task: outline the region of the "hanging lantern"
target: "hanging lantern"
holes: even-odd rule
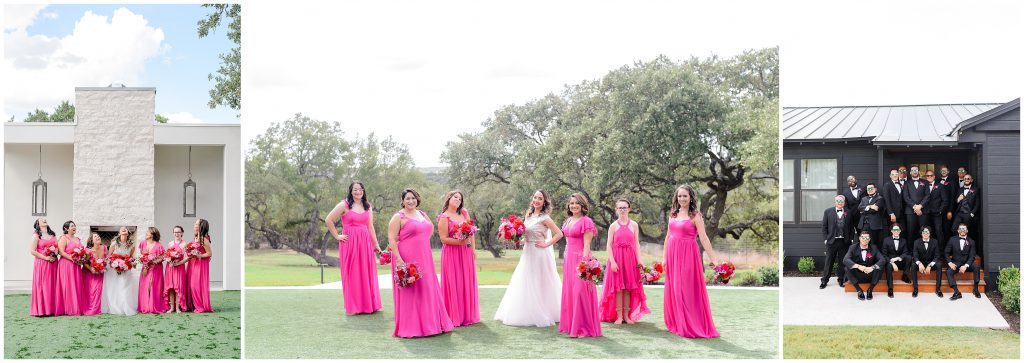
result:
[[[39,145],[39,164],[38,179],[32,183],[32,216],[46,216],[47,198],[47,184],[41,177],[42,153],[41,145]]]
[[[196,217],[196,195],[197,187],[195,182],[191,178],[191,146],[189,146],[188,167],[188,180],[184,182],[183,191],[183,217]]]

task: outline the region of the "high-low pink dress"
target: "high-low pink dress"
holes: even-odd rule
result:
[[[168,308],[174,303],[169,300],[171,291],[175,291],[177,299],[177,303],[180,311],[189,311],[192,309],[189,298],[189,293],[187,287],[188,278],[187,273],[187,263],[177,266],[173,266],[173,262],[168,262],[164,272],[164,285],[162,295],[162,299]],[[184,241],[176,240],[165,250],[176,250],[184,256],[185,254]]]
[[[623,225],[616,221],[620,225],[613,236],[611,254],[618,267],[618,272],[614,272],[611,268],[606,265],[601,301],[601,321],[614,322],[618,315],[618,310],[622,310],[617,305],[615,296],[618,291],[630,292],[629,306],[627,313],[630,320],[638,321],[642,316],[651,313],[646,304],[646,298],[637,265],[638,265],[635,235],[629,227],[630,223]]]
[[[571,337],[591,337],[602,336],[598,308],[596,287],[594,283],[581,280],[577,271],[577,267],[584,258],[583,253],[584,234],[589,231],[596,237],[597,231],[593,221],[585,216],[569,227],[568,220],[563,224],[562,229],[566,239],[566,244],[563,267],[563,282],[559,328],[559,332],[567,334]]]
[[[682,220],[669,219],[670,236],[665,247],[665,266],[664,319],[669,332],[688,338],[714,338],[719,336],[713,321],[705,283],[701,252],[697,243],[697,228],[690,219]]]
[[[193,312],[198,313],[213,312],[210,299],[210,290],[209,269],[210,257],[204,258],[190,258],[188,262],[188,277],[189,279],[188,286],[191,302],[193,305]],[[205,244],[201,243],[199,249],[201,254],[206,254]]]
[[[106,271],[99,271],[95,273],[87,269],[83,269],[83,273],[88,291],[87,298],[87,306],[83,315],[97,315],[101,314],[102,306],[102,292],[104,273]],[[107,256],[107,250],[105,245],[100,245],[100,253],[94,253],[93,259],[105,259]]]
[[[377,273],[377,264],[373,239],[369,230],[369,212],[365,210],[361,212],[355,212],[349,209],[341,218],[344,235],[349,236],[346,241],[339,241],[338,247],[339,261],[339,268],[341,277],[345,312],[349,315],[372,313],[382,309]]]
[[[67,315],[72,316],[81,315],[85,312],[87,294],[83,270],[79,265],[69,259],[61,257],[57,263],[56,304],[55,315]],[[84,247],[77,237],[73,237],[66,245],[64,250],[66,254],[76,247]]]
[[[56,281],[58,266],[58,260],[53,261],[49,261],[35,257],[33,269],[30,311],[30,316],[47,316],[54,315],[56,310]],[[36,251],[41,254],[45,254],[45,250],[50,246],[56,246],[56,237],[51,235],[45,235],[49,237],[45,239],[40,237],[37,243]]]
[[[441,254],[441,287],[446,310],[455,327],[474,324],[480,321],[475,259],[475,254],[470,245],[455,245],[443,244]],[[448,237],[452,236],[456,223],[443,213],[438,216],[438,220],[444,218],[448,220],[448,231],[439,233],[448,233]],[[462,209],[462,216],[469,221],[468,210]]]
[[[141,313],[156,314],[164,313],[168,308],[163,297],[164,266],[162,260],[149,266],[148,271],[140,274],[138,297],[138,311]],[[140,254],[145,252],[153,256],[163,257],[164,249],[161,243],[152,241],[144,240],[140,245]]]
[[[406,264],[415,264],[422,278],[408,287],[398,287],[393,281],[393,292],[395,324],[393,336],[407,338],[436,335],[453,330],[454,326],[446,311],[437,278],[430,246],[430,238],[433,232],[433,225],[425,213],[419,211],[424,220],[415,220],[407,218],[403,210],[398,212],[404,224],[399,231],[397,245],[399,255]],[[396,270],[396,262],[394,258],[391,265],[393,275]]]

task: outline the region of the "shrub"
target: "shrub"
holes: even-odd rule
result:
[[[757,286],[759,280],[759,276],[757,272],[753,271],[740,271],[735,273],[729,281],[729,285],[740,286]]]
[[[779,286],[779,271],[778,266],[770,265],[768,266],[762,266],[757,269],[757,274],[759,278],[759,285],[766,286]]]
[[[814,272],[815,267],[815,263],[813,257],[806,256],[801,258],[798,262],[798,268],[801,273],[809,274]]]
[[[1020,269],[1016,267],[1000,268],[997,283],[998,289],[1002,295],[1002,305],[1009,311],[1019,314],[1020,276]]]

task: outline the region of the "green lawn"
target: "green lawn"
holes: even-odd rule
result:
[[[509,327],[491,319],[505,290],[498,288],[480,289],[482,322],[437,336],[413,339],[395,338],[391,336],[394,325],[391,289],[382,290],[383,311],[368,315],[346,316],[343,311],[340,291],[313,290],[250,290],[246,292],[246,358],[388,359],[417,358],[445,359],[450,358],[485,359],[560,358],[567,359],[590,358],[647,358],[652,359],[685,358],[747,358],[770,359],[778,357],[778,290],[709,290],[716,325],[723,337],[716,339],[688,339],[666,332],[662,315],[662,289],[648,289],[649,306],[653,312],[634,325],[603,324],[603,337],[574,339],[557,332],[557,327]]]
[[[4,295],[4,359],[30,358],[35,359],[145,359],[149,358],[168,359],[186,358],[191,359],[217,359],[240,358],[241,349],[240,306],[240,291],[211,292],[214,313],[200,314],[189,313],[156,315],[142,314],[131,316],[110,315],[86,316],[38,317],[29,316],[30,294]]]
[[[950,327],[866,327],[844,326],[784,326],[784,359],[963,359],[967,360],[982,359],[1018,359],[1020,355],[1020,335],[1011,331],[982,328]]]

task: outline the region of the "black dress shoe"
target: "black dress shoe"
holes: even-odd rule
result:
[[[867,300],[872,300],[873,298],[872,291],[870,290],[868,290],[866,294],[866,295]]]
[[[840,281],[838,282],[840,287],[844,287],[846,283],[846,281]]]
[[[943,293],[939,290],[937,290],[936,293],[937,296],[941,298],[943,297]]]
[[[973,289],[973,295],[977,298],[981,298],[981,294],[980,294],[979,290],[975,289],[974,291]]]
[[[827,282],[823,282],[819,285],[819,289],[823,289],[827,286]]]
[[[918,296],[918,291],[916,288],[912,293],[912,297],[915,298]]]
[[[905,283],[911,283],[911,279],[909,277],[905,276],[903,276],[902,281]]]
[[[890,298],[893,298],[894,296],[893,292],[891,290],[887,292],[887,296]]]
[[[951,301],[960,299],[962,296],[962,294],[961,293],[957,291],[958,292],[954,292],[950,299]]]
[[[859,300],[865,300],[865,296],[863,292],[862,291],[858,291],[857,295]]]

